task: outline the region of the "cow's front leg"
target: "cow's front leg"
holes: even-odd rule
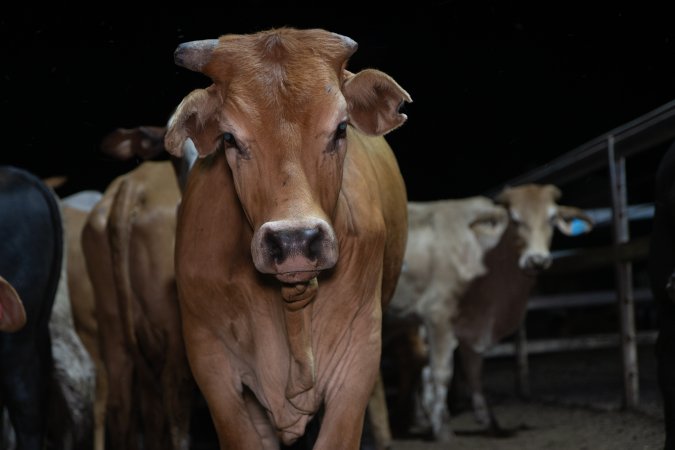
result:
[[[319,434],[313,450],[358,450],[360,446],[365,416],[370,395],[375,384],[376,373],[377,367],[373,370],[361,368],[365,370],[350,371],[344,383],[337,383],[341,386],[336,386],[325,399],[325,409],[321,422]]]
[[[184,327],[185,344],[191,368],[195,379],[207,403],[218,438],[220,448],[230,450],[248,450],[252,449],[269,450],[279,450],[279,442],[269,422],[263,414],[253,395],[243,385],[229,358],[230,357],[223,343],[207,331],[190,329],[189,324]]]
[[[476,421],[480,424],[486,427],[490,427],[494,422],[482,390],[482,377],[483,357],[474,350],[467,344],[461,344],[459,348],[461,364],[469,388],[474,416]]]
[[[313,450],[359,450],[361,441],[366,411],[380,372],[381,342],[379,328],[380,324],[379,320],[367,320],[380,315],[371,316],[361,309],[362,317],[354,322],[350,332],[351,338],[338,344],[339,349],[334,348],[330,349],[331,357],[340,356],[332,362],[336,365],[326,370],[322,370],[318,377],[318,386],[327,386],[324,398],[324,411],[321,421],[319,434]],[[324,354],[318,356],[320,361],[329,356]],[[345,349],[344,354],[340,349]]]
[[[430,420],[434,437],[438,442],[448,442],[453,435],[450,425],[450,417],[447,405],[447,397],[449,385],[453,375],[453,355],[458,341],[452,330],[449,317],[442,313],[437,312],[426,319],[425,324],[428,335],[429,355],[429,378],[423,377],[423,394],[422,403]]]

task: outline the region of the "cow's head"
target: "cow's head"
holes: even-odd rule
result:
[[[144,160],[152,159],[164,152],[164,139],[166,128],[154,126],[143,126],[135,128],[118,128],[103,137],[101,144],[101,151],[105,154],[120,160],[128,160],[134,157],[138,157]]]
[[[132,158],[139,158],[143,160],[152,160],[166,154],[164,139],[166,132],[166,127],[148,126],[142,126],[131,129],[118,128],[106,135],[101,142],[101,152],[120,160],[128,160]],[[184,143],[180,158],[175,157],[171,159],[178,181],[179,187],[183,191],[188,174],[197,158],[197,152],[191,140],[187,139]]]
[[[593,227],[593,220],[579,208],[558,205],[557,201],[562,194],[556,186],[550,184],[545,185],[529,184],[515,187],[507,187],[494,199],[508,208],[511,223],[518,238],[520,253],[518,264],[521,269],[531,272],[537,272],[548,268],[551,264],[550,245],[555,227],[564,234],[571,236],[589,232]]]
[[[22,301],[13,286],[0,275],[0,331],[5,332],[14,332],[19,330],[26,324],[26,316]]]
[[[313,279],[321,270],[332,268],[338,259],[338,242],[331,224],[341,187],[344,160],[353,126],[368,135],[382,135],[400,126],[407,118],[398,111],[402,103],[412,99],[389,75],[370,69],[354,74],[345,70],[347,62],[358,46],[350,38],[318,29],[304,30],[283,28],[250,35],[226,35],[217,39],[182,43],[175,52],[176,64],[209,76],[214,84],[191,92],[178,106],[169,123],[165,140],[167,151],[180,156],[184,140],[191,138],[202,158],[224,150],[239,199],[254,233],[251,245],[253,261],[260,272],[274,274],[281,282],[300,283]]]

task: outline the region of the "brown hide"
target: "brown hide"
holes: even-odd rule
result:
[[[396,110],[411,97],[386,74],[370,69],[353,75],[342,68],[357,46],[351,39],[321,30],[277,29],[250,35],[226,35],[219,39],[182,44],[176,51],[176,63],[207,74],[215,84],[192,92],[182,101],[168,125],[166,150],[178,156],[186,138],[193,140],[201,157],[190,173],[179,210],[176,249],[176,270],[185,341],[192,371],[207,401],[222,448],[276,449],[279,441],[289,445],[304,433],[306,424],[324,406],[321,427],[314,449],[358,449],[364,415],[379,369],[382,306],[388,304],[400,271],[407,231],[405,187],[395,157],[381,135],[401,125],[407,118]]]
[[[176,211],[181,196],[171,162],[160,162],[145,162],[132,171],[114,180],[89,216],[82,235],[87,265],[94,288],[102,356],[110,382],[107,410],[107,426],[111,449],[137,450],[142,435],[144,449],[188,449],[188,430],[191,398],[193,387],[182,339],[173,263]]]

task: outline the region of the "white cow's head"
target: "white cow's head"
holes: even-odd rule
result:
[[[496,197],[495,201],[507,207],[509,211],[510,221],[518,238],[520,253],[518,263],[520,268],[527,271],[536,272],[546,269],[551,265],[550,247],[555,226],[562,233],[571,236],[589,232],[593,227],[593,220],[579,208],[558,205],[557,201],[561,195],[560,189],[553,185],[526,184],[514,187],[507,187]]]
[[[409,95],[389,75],[370,69],[354,74],[345,70],[348,59],[356,50],[357,44],[350,38],[322,30],[301,30],[282,28],[249,35],[226,35],[216,39],[183,43],[177,49],[174,56],[177,64],[208,76],[214,82],[208,88],[193,91],[180,103],[170,121],[165,141],[167,151],[180,156],[185,139],[192,138],[201,158],[224,151],[234,181],[235,189],[254,234],[251,244],[252,259],[259,272],[273,274],[284,283],[302,283],[311,280],[322,270],[333,267],[338,257],[338,242],[331,224],[341,188],[344,161],[353,126],[368,135],[382,135],[400,126],[407,117],[397,111],[402,103],[411,101]]]

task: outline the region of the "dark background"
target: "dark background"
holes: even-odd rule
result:
[[[64,195],[81,189],[104,189],[112,178],[140,162],[117,162],[98,153],[102,136],[116,128],[165,124],[173,109],[192,89],[208,85],[208,78],[173,65],[173,51],[180,42],[287,25],[303,28],[320,27],[349,36],[360,44],[348,67],[353,71],[373,66],[390,74],[412,95],[414,102],[404,107],[409,122],[387,136],[398,157],[411,201],[466,196],[485,192],[526,171],[539,166],[601,134],[675,99],[675,24],[665,2],[630,6],[544,2],[540,8],[509,1],[480,2],[422,1],[399,5],[391,3],[333,4],[329,7],[308,9],[291,2],[271,8],[264,3],[252,1],[244,9],[222,1],[208,8],[162,6],[162,10],[107,8],[107,3],[92,5],[93,9],[65,7],[20,9],[0,16],[2,137],[0,163],[26,167],[43,177],[67,174],[70,182],[59,191]]]

